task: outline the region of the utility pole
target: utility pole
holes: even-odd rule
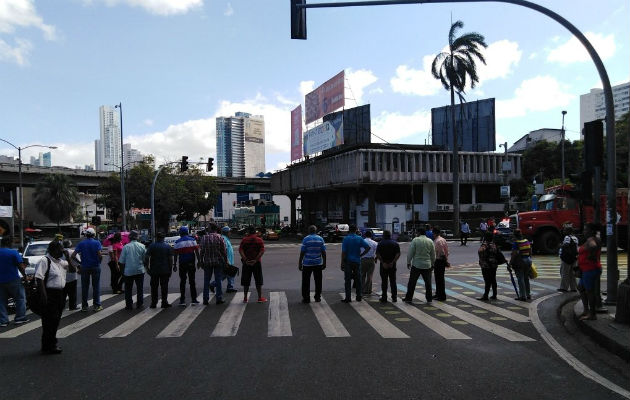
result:
[[[565,130],[564,121],[566,113],[568,112],[563,110],[562,113],[562,119],[561,140],[561,183],[563,187],[565,184]]]

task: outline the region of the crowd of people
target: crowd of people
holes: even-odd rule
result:
[[[156,308],[161,296],[161,308],[169,308],[168,286],[171,275],[179,269],[181,307],[199,305],[195,276],[197,269],[203,269],[203,304],[208,306],[212,290],[217,305],[224,304],[223,281],[227,280],[226,293],[236,292],[234,274],[225,273],[234,267],[234,250],[230,240],[230,227],[211,224],[194,238],[185,226],[179,229],[180,237],[172,247],[164,241],[165,235],[159,231],[154,242],[147,247],[139,242],[137,231],[130,232],[125,246],[120,234],[115,234],[108,243],[109,263],[112,294],[124,293],[126,310],[133,309],[133,286],[136,292],[135,308],[143,309],[145,273],[150,275],[150,308]],[[69,310],[77,310],[77,279],[81,278],[81,312],[89,311],[89,288],[92,287],[92,309],[96,312],[102,310],[100,291],[101,254],[103,249],[92,228],[87,228],[84,238],[69,255],[70,242],[58,234],[49,244],[46,254],[37,265],[35,275],[43,307],[41,314],[42,325],[41,350],[43,354],[58,354],[62,352],[57,344],[56,333],[62,313],[67,303]],[[350,225],[348,235],[344,237],[341,247],[340,267],[344,274],[345,303],[352,303],[352,289],[355,289],[355,302],[372,293],[374,272],[378,264],[381,281],[380,302],[387,303],[389,294],[392,303],[397,301],[397,263],[401,255],[400,246],[386,229],[380,242],[374,241],[370,229],[362,236],[356,225]],[[581,319],[596,319],[601,271],[601,242],[596,235],[597,227],[589,223],[585,230],[585,240],[581,245],[570,227],[566,228],[564,239],[559,251],[561,280],[559,292],[578,291],[585,308]],[[424,296],[427,303],[446,300],[445,271],[450,268],[448,244],[439,227],[426,226],[418,229],[407,250],[406,263],[409,275],[404,302],[411,303],[416,293],[416,284],[421,275],[424,282]],[[517,228],[514,232],[514,241],[509,262],[493,241],[493,234],[489,226],[482,222],[483,234],[478,252],[478,259],[485,285],[484,293],[478,300],[488,301],[497,299],[497,268],[504,263],[516,275],[518,284],[514,285],[518,301],[531,300],[529,277],[532,264],[532,245]],[[3,237],[0,244],[0,327],[8,326],[7,298],[14,297],[16,310],[14,324],[27,323],[25,293],[20,277],[25,275],[25,262],[17,251],[10,248],[10,237]],[[298,268],[302,275],[301,293],[303,304],[311,301],[310,283],[312,275],[315,285],[313,301],[321,302],[323,273],[327,265],[326,245],[315,226],[310,226],[302,242],[298,260]],[[248,302],[249,289],[253,276],[258,303],[268,302],[262,293],[263,279],[262,258],[265,251],[264,243],[253,226],[240,243],[242,302]],[[185,302],[187,282],[189,287],[190,303]],[[435,278],[435,295],[431,284]],[[461,244],[466,245],[466,237]]]

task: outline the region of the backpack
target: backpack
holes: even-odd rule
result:
[[[33,313],[41,316],[44,309],[44,307],[41,302],[41,295],[39,286],[35,277],[25,283],[25,287],[26,301],[28,307]],[[43,284],[45,285],[48,279],[50,269],[50,265],[51,261],[48,257],[44,257],[47,259],[48,268],[45,274]]]
[[[568,264],[574,264],[577,259],[578,251],[577,247],[577,243],[570,237],[570,242],[564,242],[561,247],[561,255],[560,257],[562,261]]]

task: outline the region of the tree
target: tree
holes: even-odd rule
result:
[[[617,187],[625,188],[630,184],[628,180],[628,171],[630,167],[629,162],[630,153],[629,152],[629,140],[630,142],[629,132],[630,124],[629,126],[630,113],[626,113],[615,124],[616,138],[616,154],[617,176]]]
[[[485,64],[485,59],[480,51],[481,47],[486,48],[485,38],[481,34],[474,32],[464,34],[456,38],[457,30],[463,28],[463,22],[459,20],[452,24],[449,33],[449,46],[448,51],[439,53],[433,61],[432,66],[432,73],[435,78],[440,80],[445,90],[450,91],[451,105],[451,121],[450,125],[453,149],[453,202],[455,227],[459,227],[459,213],[460,209],[459,198],[459,167],[458,150],[459,142],[455,125],[454,107],[455,103],[455,94],[457,94],[461,105],[464,101],[465,90],[469,78],[471,88],[475,87],[479,80],[476,67],[476,59]]]
[[[59,174],[50,174],[45,176],[43,181],[37,184],[35,191],[33,195],[36,207],[48,218],[52,221],[56,222],[58,231],[60,231],[60,225],[61,221],[67,220],[77,208],[79,204],[79,197],[77,189],[71,180],[67,175]]]

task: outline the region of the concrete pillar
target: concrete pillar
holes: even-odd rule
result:
[[[373,228],[376,224],[376,218],[375,197],[375,193],[376,189],[373,187],[369,187],[368,190],[368,225]]]
[[[342,221],[345,223],[349,223],[350,219],[350,193],[347,191],[343,191],[341,192],[342,200]]]
[[[290,225],[292,228],[296,228],[297,224],[296,223],[296,205],[297,195],[293,194],[288,195],[288,196],[290,200]]]

